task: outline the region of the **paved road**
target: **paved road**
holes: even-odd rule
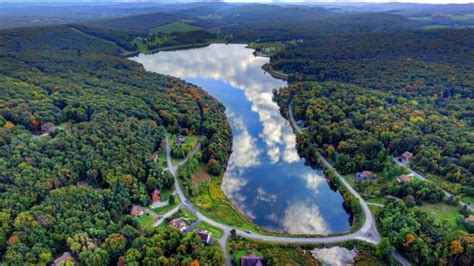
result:
[[[345,187],[358,199],[361,206],[363,210],[365,217],[365,222],[361,229],[355,233],[361,233],[371,240],[367,242],[377,243],[381,241],[381,237],[377,230],[376,224],[374,220],[371,212],[366,202],[360,195],[346,180],[343,176],[339,174],[333,166],[318,152],[316,152],[318,159],[328,168],[334,173]],[[297,124],[294,119],[292,108],[292,103],[290,103],[288,109],[288,114],[290,123],[297,133],[302,134],[302,131]]]
[[[400,166],[406,169],[410,174],[419,179],[423,181],[429,180],[428,179],[417,172],[410,168],[408,164],[398,161],[397,158],[393,158],[393,161]],[[461,206],[467,205],[469,210],[474,212],[474,206],[470,204],[468,204],[462,201],[459,201],[459,206],[463,207]],[[445,190],[443,190],[444,194],[448,197],[454,196],[453,195],[453,194]]]
[[[161,216],[156,213],[150,209],[146,207],[143,208],[145,212],[154,217],[155,219],[155,223],[152,225],[155,226],[155,227],[161,224],[166,218],[170,217],[179,210],[180,206],[179,204],[178,206],[177,206]]]
[[[246,238],[279,243],[310,244],[333,243],[337,243],[355,239],[366,241],[375,244],[379,243],[381,239],[376,227],[372,226],[373,222],[373,218],[367,205],[356,191],[342,178],[341,179],[344,184],[361,202],[362,207],[366,216],[366,221],[361,229],[355,232],[347,234],[334,236],[308,237],[276,236],[247,232],[239,229],[235,229],[237,234]],[[227,238],[230,231],[235,228],[215,221],[198,211],[186,197],[181,188],[176,178],[177,166],[185,164],[180,162],[176,166],[172,164],[171,157],[171,150],[169,142],[169,136],[166,134],[166,150],[168,169],[171,174],[175,177],[175,189],[182,202],[182,206],[194,214],[201,220],[224,231],[226,236],[220,241],[221,248],[223,248],[226,263],[230,263],[224,242]],[[187,160],[190,156],[189,156],[183,160]]]

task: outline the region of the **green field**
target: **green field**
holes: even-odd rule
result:
[[[245,230],[262,233],[267,231],[254,224],[239,211],[228,199],[222,191],[220,187],[221,185],[221,178],[219,177],[212,176],[209,183],[203,184],[196,195],[191,198],[193,204],[208,217],[218,222],[239,228]]]
[[[196,31],[202,29],[199,27],[193,26],[189,24],[185,23],[185,21],[177,21],[172,23],[171,23],[160,26],[152,29],[151,31],[155,33],[163,33],[167,34],[179,32],[187,32]]]
[[[454,20],[458,20],[461,21],[467,20],[474,19],[474,13],[466,13],[468,14],[456,15],[450,15],[449,17]]]
[[[171,210],[177,206],[181,203],[179,197],[177,196],[175,196],[175,200],[174,204],[169,204],[165,206],[157,208],[153,208],[152,210],[159,215],[165,214],[166,213]]]
[[[427,212],[434,216],[441,221],[448,223],[458,230],[467,231],[463,224],[463,215],[459,211],[459,206],[452,206],[444,203],[436,204],[431,204],[425,203],[421,206],[417,206],[416,208]]]
[[[152,227],[155,220],[154,217],[150,216],[150,215],[146,213],[141,216],[135,218],[137,221],[139,225],[140,229],[145,230]]]
[[[196,227],[202,230],[205,230],[212,233],[213,237],[216,238],[220,239],[224,235],[223,231],[218,228],[215,227],[205,222],[202,222]]]

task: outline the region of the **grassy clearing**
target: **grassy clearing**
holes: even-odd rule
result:
[[[183,208],[181,208],[176,215],[184,220],[190,225],[196,221],[197,219],[197,217],[192,213],[188,210]]]
[[[463,202],[471,204],[474,204],[474,197],[468,196],[463,196],[461,199]]]
[[[139,227],[141,230],[145,230],[149,228],[153,227],[153,225],[155,221],[154,217],[150,216],[150,215],[146,213],[141,216],[135,218],[139,225]]]
[[[367,199],[367,202],[380,204],[384,204],[385,200],[385,197],[377,197],[373,198]]]
[[[458,230],[467,231],[463,224],[463,215],[459,211],[459,206],[453,206],[443,203],[435,204],[423,203],[423,206],[417,206],[416,208],[427,212],[435,216],[439,220],[450,224]]]
[[[172,204],[168,204],[168,205],[157,208],[153,208],[152,210],[159,215],[162,215],[173,209],[181,203],[181,202],[178,196],[175,196],[175,202]]]
[[[215,221],[245,230],[262,233],[266,232],[265,230],[254,224],[237,209],[228,199],[222,191],[220,187],[221,185],[221,177],[209,176],[208,179],[210,182],[200,184],[196,194],[191,199],[192,203],[207,216]],[[195,172],[203,173],[205,170],[201,169]]]
[[[171,157],[173,164],[177,164],[189,154],[199,142],[199,136],[186,136],[184,141],[180,146],[176,145],[176,141],[177,135],[171,135],[170,137],[171,151]],[[175,154],[180,154],[180,156],[175,156]]]
[[[466,13],[468,14],[457,15],[453,15],[449,16],[451,19],[461,21],[474,19],[474,13]]]
[[[199,30],[202,28],[187,24],[191,21],[180,21],[182,20],[160,26],[152,29],[151,31],[155,33],[163,33],[168,34],[172,33],[185,32],[190,32]]]
[[[410,20],[413,20],[419,22],[428,22],[432,20],[432,17],[430,16],[425,16],[423,17],[409,17]]]
[[[196,227],[202,230],[205,230],[212,233],[213,237],[220,239],[224,234],[224,232],[218,228],[215,227],[205,222],[202,222]]]

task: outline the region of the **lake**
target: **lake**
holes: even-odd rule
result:
[[[257,224],[267,229],[294,234],[326,234],[347,231],[351,228],[349,214],[343,209],[343,198],[339,193],[331,189],[322,172],[305,165],[303,160],[299,158],[295,147],[296,143],[295,136],[288,122],[281,116],[278,105],[272,100],[272,89],[285,86],[286,82],[274,78],[261,69],[262,65],[269,62],[269,58],[253,56],[253,50],[241,44],[213,44],[207,47],[187,50],[169,51],[146,55],[142,54],[131,59],[142,64],[149,71],[174,76],[201,87],[224,104],[233,132],[233,151],[230,157],[228,166],[223,178],[222,189],[229,198],[243,213]]]

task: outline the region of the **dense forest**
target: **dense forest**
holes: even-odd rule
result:
[[[473,265],[474,249],[472,235],[421,210],[427,204],[440,204],[445,196],[439,185],[457,195],[447,202],[453,209],[459,196],[474,198],[474,49],[474,29],[451,29],[420,30],[435,23],[447,25],[467,14],[452,6],[452,14],[440,14],[438,10],[408,11],[402,7],[390,12],[366,12],[334,8],[256,5],[231,5],[217,3],[207,5],[83,23],[71,25],[0,30],[0,261],[6,264],[48,264],[65,251],[69,251],[78,263],[88,265],[157,265],[222,264],[222,253],[214,246],[203,245],[196,233],[185,233],[166,227],[144,230],[129,213],[133,204],[150,205],[150,193],[155,189],[169,190],[173,186],[174,178],[153,161],[153,155],[161,148],[165,133],[199,136],[202,148],[178,174],[189,184],[193,172],[203,162],[211,175],[219,176],[225,170],[231,149],[231,131],[224,113],[224,107],[201,89],[174,78],[145,72],[141,66],[122,57],[142,51],[182,48],[212,42],[251,42],[262,47],[280,45],[271,55],[271,69],[288,74],[289,86],[274,93],[283,115],[288,117],[290,107],[305,133],[297,136],[297,151],[311,162],[317,161],[316,151],[320,152],[345,176],[364,170],[372,170],[381,176],[384,183],[376,196],[389,196],[376,214],[379,231],[384,238],[373,253],[388,264],[393,263],[391,253],[393,246],[414,263],[421,265]],[[410,166],[433,181],[396,183],[394,177],[404,172],[393,166],[392,158],[406,151],[414,153]],[[178,22],[189,27],[172,32],[160,31],[160,27],[169,27]],[[348,191],[344,196],[352,210],[358,206]],[[354,186],[360,192],[373,186],[360,182]],[[471,25],[468,19],[459,24]]]
[[[452,205],[457,205],[456,197],[450,197],[445,204],[445,196],[442,187],[459,196],[474,197],[474,140],[473,136],[474,74],[474,35],[472,30],[450,30],[423,31],[407,30],[392,31],[321,34],[290,46],[271,57],[272,68],[289,74],[289,87],[275,92],[275,99],[278,103],[284,116],[289,117],[289,108],[292,108],[295,118],[305,132],[297,137],[298,151],[311,162],[317,161],[317,150],[330,160],[341,174],[349,175],[359,171],[370,170],[379,174],[383,181],[378,181],[379,186],[375,196],[390,196],[378,216],[378,227],[384,239],[377,249],[383,253],[393,247],[405,254],[412,262],[421,265],[445,264],[458,265],[469,265],[473,263],[474,247],[472,237],[462,227],[463,222],[449,223],[417,207],[429,204]],[[406,151],[413,153],[410,166],[432,180],[423,182],[415,180],[405,184],[396,182],[394,178],[403,173],[403,169],[396,168],[392,159]],[[372,186],[358,182],[355,188],[364,193]],[[455,219],[456,213],[444,213],[444,217]],[[464,217],[470,212],[461,210]],[[388,255],[386,263],[391,263]]]
[[[218,166],[221,172],[225,168],[231,145],[231,133],[225,117],[223,106],[200,89],[173,78],[145,72],[140,65],[120,57],[120,50],[112,44],[97,40],[66,26],[5,30],[0,33],[0,255],[6,264],[47,264],[64,251],[70,251],[77,260],[85,264],[102,265],[119,262],[130,263],[187,263],[196,258],[202,263],[216,264],[222,258],[213,247],[204,246],[194,233],[185,234],[161,228],[145,234],[138,229],[136,222],[129,214],[132,204],[150,204],[150,192],[156,188],[166,189],[173,185],[174,179],[152,160],[152,153],[160,148],[166,130],[173,133],[192,134],[204,134],[204,161]]]
[[[345,173],[365,170],[382,171],[389,156],[397,156],[406,151],[413,152],[412,166],[416,169],[454,183],[463,184],[453,192],[474,195],[474,140],[472,135],[474,96],[474,76],[472,71],[474,59],[474,42],[472,30],[440,30],[421,32],[404,32],[388,35],[382,33],[337,35],[296,45],[272,57],[273,68],[290,73],[290,87],[279,92],[277,98],[285,113],[291,100],[296,118],[306,121],[310,133],[300,140],[304,147],[321,149],[326,154],[330,153],[338,169]],[[305,81],[318,81],[318,84]]]

